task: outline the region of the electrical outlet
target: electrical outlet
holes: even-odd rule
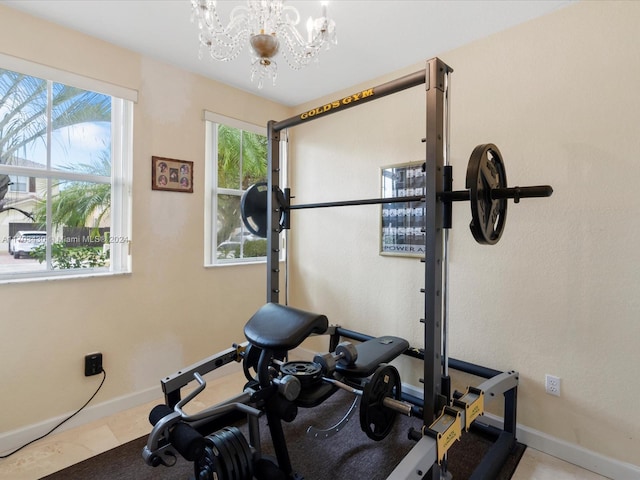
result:
[[[560,378],[552,375],[546,374],[545,377],[545,388],[547,393],[556,396],[560,397]]]
[[[103,371],[102,364],[102,360],[103,358],[102,353],[97,352],[85,355],[84,362],[85,367],[84,372],[84,376],[91,376],[99,374]]]

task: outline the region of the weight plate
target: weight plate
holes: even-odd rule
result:
[[[292,361],[284,364],[279,368],[284,375],[291,375],[298,379],[302,387],[305,388],[316,384],[321,381],[322,373],[321,367],[318,363],[306,361]]]
[[[259,359],[262,351],[259,347],[249,344],[245,350],[243,354],[243,369],[245,376],[247,380],[252,381],[257,379],[257,368]]]
[[[224,427],[219,433],[230,453],[232,458],[232,469],[236,480],[246,480],[246,470],[244,462],[244,455],[240,448],[234,435],[229,431],[228,427]]]
[[[492,144],[483,144],[478,146],[473,150],[468,164],[466,182],[466,187],[470,192],[470,203],[472,218],[470,225],[471,232],[478,243],[492,245],[498,242],[504,230],[507,212],[507,199],[492,199],[491,190],[497,188],[507,188],[507,182],[505,169],[502,157],[496,145]]]
[[[244,224],[251,233],[262,238],[266,238],[269,227],[267,224],[268,218],[267,212],[268,200],[268,182],[258,182],[247,189],[241,197],[241,216]],[[274,206],[279,211],[280,215],[278,223],[282,229],[284,224],[284,209],[282,207],[281,202],[284,196],[278,188],[276,197],[278,205]]]
[[[218,460],[219,452],[213,443],[210,438],[205,438],[206,445],[205,448],[205,454],[202,458],[195,461],[194,464],[194,472],[196,480],[219,480],[223,478],[223,468],[220,461]]]
[[[232,456],[226,444],[219,434],[219,432],[215,432],[209,436],[219,453],[218,454],[217,459],[221,464],[221,468],[224,472],[224,476],[220,476],[220,480],[237,480],[234,474],[233,462],[232,461]]]
[[[235,436],[238,443],[240,447],[242,454],[244,458],[244,464],[246,468],[246,475],[245,480],[251,480],[253,477],[253,454],[250,446],[242,432],[236,427],[228,427],[228,430]]]
[[[384,399],[388,397],[398,400],[401,398],[401,381],[400,376],[396,368],[390,365],[381,365],[377,369],[369,381],[365,384],[360,407],[360,422],[361,428],[366,435],[373,440],[379,441],[385,438],[391,431],[393,427],[397,413],[396,411],[389,408],[384,405]]]

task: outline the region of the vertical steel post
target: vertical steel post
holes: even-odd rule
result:
[[[267,207],[267,223],[269,227],[267,234],[267,291],[266,299],[267,303],[279,303],[279,294],[280,290],[279,281],[279,264],[280,248],[279,203],[276,197],[276,192],[279,187],[280,177],[280,131],[274,129],[275,121],[269,121],[267,125],[268,148],[267,157],[267,180],[268,186]]]
[[[443,224],[444,212],[443,203],[437,199],[444,188],[445,141],[446,113],[445,103],[446,95],[446,76],[452,70],[438,58],[427,61],[426,84],[426,191],[425,206],[426,210],[425,241],[425,282],[424,293],[425,319],[424,342],[425,347],[424,360],[424,406],[423,420],[425,425],[431,425],[443,406],[443,399],[441,390],[442,374],[442,344],[443,302],[442,297],[443,275]],[[434,480],[440,480],[440,469],[438,464],[434,464],[428,477]]]

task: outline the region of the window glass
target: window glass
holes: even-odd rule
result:
[[[207,243],[207,250],[205,254],[205,264],[219,264],[240,263],[250,261],[266,261],[267,240],[254,235],[246,229],[241,216],[241,201],[243,193],[252,185],[267,179],[267,144],[266,129],[231,120],[226,124],[226,119],[216,116],[216,121],[208,121],[208,150],[210,154],[207,168],[210,172],[207,205],[211,206],[206,218],[206,229],[210,239]]]
[[[106,95],[6,70],[0,69],[0,115],[6,120],[0,127],[0,187],[4,178],[8,179],[7,189],[0,188],[0,281],[67,274],[114,273],[130,271],[128,247],[130,232],[130,215],[131,151],[130,132],[132,117],[131,102]]]

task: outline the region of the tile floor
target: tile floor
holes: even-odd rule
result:
[[[0,480],[35,480],[148,433],[150,429],[147,419],[148,411],[159,402],[155,401],[97,421],[47,437],[6,459],[0,460]],[[605,480],[605,478],[535,450],[528,448],[525,453],[512,480]],[[207,389],[189,404],[188,412],[194,412],[228,398],[231,392],[240,392],[245,382],[244,377],[241,373],[229,375],[209,382]]]

